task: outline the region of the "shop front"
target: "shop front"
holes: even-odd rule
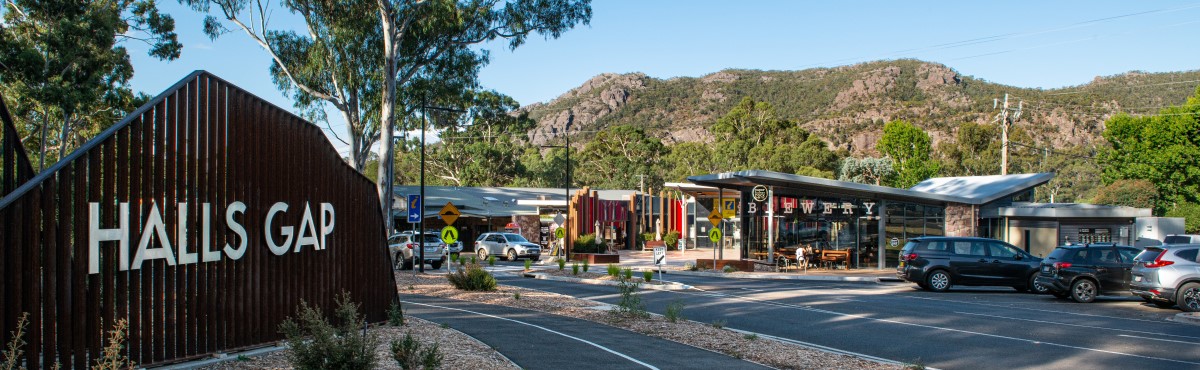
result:
[[[824,263],[851,268],[894,268],[899,260],[899,249],[911,238],[922,236],[980,236],[979,210],[990,204],[1005,202],[1052,178],[1052,174],[1036,174],[932,179],[911,189],[901,189],[765,171],[741,171],[736,172],[688,177],[692,183],[723,189],[734,189],[740,192],[738,215],[743,236],[740,242],[741,258],[775,263],[775,259],[793,256],[798,248],[806,252],[808,263]]]

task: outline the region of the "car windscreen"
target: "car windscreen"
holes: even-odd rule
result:
[[[507,242],[511,243],[524,242],[528,242],[528,240],[522,236],[517,234],[504,234],[505,238],[506,238]]]
[[[1162,248],[1152,247],[1147,247],[1133,259],[1137,262],[1152,262],[1160,255],[1163,250]]]

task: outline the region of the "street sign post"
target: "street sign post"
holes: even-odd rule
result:
[[[655,247],[653,250],[653,258],[654,264],[658,267],[659,273],[659,280],[662,281],[662,266],[665,265],[666,251],[666,247]]]
[[[420,223],[422,219],[422,214],[423,206],[421,196],[416,194],[409,194],[408,197],[408,223]]]
[[[457,219],[461,214],[459,210],[451,202],[447,202],[445,206],[440,210],[438,214],[447,225],[452,225]]]
[[[442,229],[440,234],[442,242],[448,245],[455,243],[458,239],[458,231],[455,227],[451,226],[447,226]]]

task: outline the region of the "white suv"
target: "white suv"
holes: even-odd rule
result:
[[[413,268],[414,254],[420,254],[416,249],[419,243],[424,249],[424,263],[428,263],[434,270],[439,269],[447,260],[447,246],[441,242],[438,234],[428,232],[420,234],[412,232],[404,232],[390,237],[388,241],[389,245],[389,253],[392,257],[394,265],[403,270]]]
[[[1168,308],[1177,304],[1185,312],[1200,312],[1200,244],[1185,244],[1169,245],[1147,247],[1134,258],[1130,287],[1132,293],[1160,307]]]
[[[476,241],[476,253],[481,260],[486,260],[489,255],[496,255],[505,256],[510,260],[514,261],[520,257],[526,257],[533,261],[538,261],[540,258],[541,248],[538,244],[530,242],[520,234],[510,233],[490,232],[480,235]]]

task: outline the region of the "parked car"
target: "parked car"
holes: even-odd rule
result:
[[[1148,247],[1134,258],[1135,263],[1132,269],[1132,279],[1130,289],[1132,293],[1160,307],[1167,308],[1177,305],[1185,312],[1200,312],[1200,244],[1190,244],[1174,245],[1167,244],[1156,247]]]
[[[523,257],[535,261],[540,260],[541,247],[537,244],[529,241],[519,234],[502,232],[489,232],[480,235],[476,241],[476,252],[480,260],[486,260],[489,255],[496,255],[506,257],[510,260],[515,260]]]
[[[1066,245],[1057,247],[1043,260],[1035,283],[1047,288],[1050,293],[1059,298],[1070,298],[1077,302],[1084,303],[1092,302],[1099,294],[1128,293],[1131,270],[1134,263],[1134,258],[1142,249],[1109,243],[1095,243],[1083,245]]]
[[[1034,283],[1042,260],[1003,241],[974,237],[917,237],[909,240],[900,251],[900,258],[897,274],[901,279],[915,283],[923,289],[939,292],[947,291],[952,285],[977,286],[1009,286],[1021,291],[1031,290],[1035,293],[1045,293],[1045,288]]]
[[[413,268],[414,252],[419,254],[418,245],[424,248],[423,263],[428,263],[434,270],[439,269],[447,260],[448,253],[446,245],[440,241],[440,236],[436,233],[427,233],[404,232],[389,237],[389,251],[393,259],[393,264],[404,270]]]
[[[1164,237],[1162,244],[1200,244],[1200,235],[1182,234],[1171,234]]]

